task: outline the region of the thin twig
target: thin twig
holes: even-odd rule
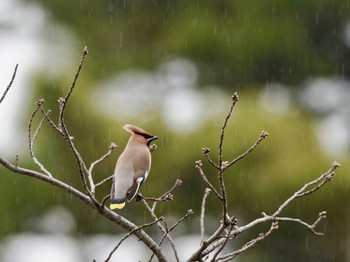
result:
[[[203,149],[202,147],[202,151],[206,158],[209,163],[217,169],[220,170],[220,166],[219,166],[211,159],[209,155],[210,149],[208,147],[204,147]]]
[[[228,221],[227,204],[228,206],[227,200],[227,196],[223,173],[226,167],[226,161],[224,166],[223,157],[223,144],[225,131],[228,121],[232,115],[233,109],[235,105],[239,98],[237,92],[235,92],[232,97],[232,103],[228,113],[227,114],[224,121],[223,125],[221,129],[218,158],[218,166],[220,167],[218,176],[221,192],[222,200],[221,198],[222,206],[222,220],[225,225],[227,225]]]
[[[98,183],[95,184],[95,188],[99,187],[106,183],[107,182],[112,180],[114,176],[115,175],[112,175],[104,179]]]
[[[266,215],[263,211],[263,214],[264,216],[269,218],[270,220],[277,221],[291,222],[298,223],[306,227],[312,233],[315,235],[321,236],[324,234],[321,232],[319,232],[315,229],[321,220],[325,219],[326,217],[327,212],[325,211],[321,211],[319,214],[319,216],[315,222],[311,225],[305,222],[298,218],[282,217],[274,217]]]
[[[61,135],[63,135],[62,130],[55,125],[55,124],[50,118],[48,114],[52,111],[50,110],[49,109],[47,113],[46,113],[43,107],[43,104],[41,104],[40,107],[40,109],[42,113],[50,125]]]
[[[268,133],[266,131],[262,131],[262,132],[259,137],[257,141],[245,152],[239,156],[237,157],[233,160],[225,165],[224,166],[225,169],[231,166],[243,158],[255,149],[259,143],[263,140],[268,137]]]
[[[158,245],[161,246],[163,242],[166,238],[169,233],[175,229],[178,225],[180,223],[184,220],[190,215],[194,213],[193,212],[192,209],[189,209],[185,215],[177,221],[169,228],[168,228],[165,220],[164,223],[165,221],[165,226],[166,232],[161,239]],[[154,255],[153,253],[149,260],[149,261],[153,261],[152,260],[154,256]]]
[[[100,163],[106,159],[106,158],[110,156],[113,151],[117,148],[117,146],[116,144],[112,142],[107,153],[105,154],[100,158],[95,161],[91,164],[89,169],[88,170],[88,178],[90,185],[91,194],[94,195],[95,193],[95,186],[96,188],[93,178],[92,173],[95,166],[96,165]]]
[[[140,230],[146,227],[149,227],[157,223],[158,222],[163,220],[163,217],[161,217],[156,220],[152,222],[144,224],[136,228],[131,231],[127,232],[129,233],[125,235],[112,250],[105,261],[106,262],[110,261],[110,260],[112,256],[122,243],[125,240],[130,236],[135,233],[135,232]]]
[[[76,148],[73,141],[74,137],[70,136],[70,135],[66,126],[63,119],[61,128],[64,135],[63,136],[64,138],[67,142],[75,158],[77,164],[83,187],[91,198],[93,198],[92,194],[87,185],[86,179],[85,177],[85,173],[88,173],[88,170],[79,152]]]
[[[235,92],[232,97],[232,103],[228,113],[225,118],[223,125],[221,129],[220,139],[219,146],[219,163],[218,163],[220,168],[222,167],[223,157],[223,145],[225,129],[227,125],[227,123],[229,119],[230,118],[234,107],[239,98],[238,94],[239,93]]]
[[[17,71],[18,67],[18,64],[16,64],[13,75],[12,76],[11,80],[4,92],[1,98],[0,99],[0,104],[2,103],[4,99],[12,85],[16,76]]]
[[[67,94],[66,94],[65,98],[60,98],[59,101],[60,106],[59,117],[59,122],[58,127],[61,128],[64,121],[64,114],[66,105],[75,86],[81,70],[84,63],[85,58],[88,53],[88,50],[86,46],[85,46],[82,52],[82,55],[81,60],[75,75],[71,85],[69,89]]]
[[[88,53],[87,46],[83,50],[81,60],[71,85],[65,97],[58,100],[59,104],[59,120],[58,127],[62,132],[62,136],[67,142],[76,160],[78,166],[79,172],[81,178],[82,184],[87,193],[91,199],[95,204],[97,208],[102,205],[96,200],[91,192],[88,187],[86,182],[85,173],[88,174],[89,172],[79,152],[76,148],[73,141],[74,137],[70,135],[67,127],[65,123],[64,114],[67,103],[74,88],[85,60],[85,58]]]
[[[162,225],[160,221],[156,223],[158,227],[166,236],[173,250],[176,261],[178,262],[180,261],[179,259],[175,245],[172,239],[168,233],[167,235],[167,231],[166,228]],[[148,204],[146,200],[142,199],[142,201],[144,204],[146,208],[149,212],[153,218],[153,219],[157,220],[158,218],[154,211],[154,208],[151,208],[149,204]],[[158,202],[154,202],[155,205]]]
[[[136,200],[141,200],[141,199],[149,201],[160,202],[164,202],[171,201],[173,200],[173,196],[172,191],[174,191],[174,189],[182,184],[182,180],[178,179],[177,179],[172,187],[166,192],[159,197],[158,198],[148,197],[144,197],[140,192],[137,196],[138,199]]]
[[[223,173],[226,167],[226,162],[223,162],[223,145],[224,141],[225,131],[228,121],[230,118],[232,114],[233,109],[237,102],[239,98],[237,92],[235,92],[232,97],[232,101],[231,106],[226,116],[223,124],[221,128],[220,140],[219,145],[219,158],[218,156],[219,162],[218,164],[219,168],[219,173],[218,175],[221,193],[222,215],[222,220],[225,225],[228,225],[227,203],[227,199],[226,188],[224,180]]]
[[[219,241],[216,240],[221,236],[227,226],[222,223],[220,223],[220,225],[218,229],[206,240],[201,242],[200,247],[192,254],[190,258],[186,260],[187,262],[202,261],[201,259],[210,253],[214,250],[219,246]],[[214,248],[211,249],[208,249],[209,246]]]
[[[208,186],[215,194],[220,200],[222,200],[222,196],[220,194],[215,188],[209,181],[202,168],[202,164],[201,160],[197,160],[196,162],[195,160],[195,166],[198,170],[201,176],[204,181]]]
[[[156,198],[152,197],[144,197],[142,194],[138,193],[135,199],[137,200],[135,201],[139,201],[143,199],[143,200],[155,202],[165,202],[172,201],[173,199],[173,194],[170,193],[166,195]]]
[[[205,210],[206,200],[208,196],[211,191],[211,189],[210,188],[206,188],[205,192],[203,196],[201,208],[200,221],[201,239],[201,244],[204,240],[205,230],[205,225],[204,221],[205,217]]]
[[[47,176],[52,177],[52,175],[36,157],[33,148],[35,140],[42,126],[45,119],[45,117],[43,117],[34,133],[33,137],[31,137],[31,131],[34,117],[39,110],[41,105],[45,102],[43,101],[45,100],[41,99],[40,100],[36,102],[37,107],[31,115],[28,126],[28,137],[29,149],[30,155],[35,164],[44,172]]]
[[[189,209],[187,213],[170,227],[169,229],[167,226],[166,220],[165,222],[164,220],[165,225],[165,229],[166,231],[160,241],[158,245],[161,246],[163,242],[169,233],[177,227],[177,225],[187,218],[189,215],[193,214],[193,213],[192,209]],[[149,262],[151,262],[154,256],[154,254],[153,253],[149,260]]]
[[[173,224],[168,231],[168,233],[170,232],[178,226],[178,224],[179,224],[184,220],[190,215],[193,214],[193,210],[191,209],[189,209],[185,215]]]
[[[230,261],[237,256],[242,253],[246,251],[257,243],[263,240],[269,236],[274,230],[278,229],[278,224],[277,222],[273,222],[270,228],[265,234],[263,233],[259,234],[259,235],[257,238],[253,239],[248,242],[241,248],[240,249],[226,255],[220,257],[216,260],[214,261],[220,261],[224,262],[226,261]]]
[[[229,227],[227,234],[224,239],[223,243],[221,245],[215,253],[212,259],[213,262],[217,261],[216,259],[220,253],[224,248],[228,242],[230,238],[230,235],[235,225],[233,222]]]
[[[329,175],[333,173],[340,165],[338,162],[334,162],[329,170],[316,179],[308,183],[307,183],[297,191],[281,205],[278,209],[272,216],[278,216],[285,207],[291,202],[295,199],[300,196],[302,196],[303,192],[309,187],[315,184],[316,184],[327,177]],[[313,191],[315,191],[321,187],[315,187],[318,188]],[[324,185],[325,183],[321,184]]]
[[[109,145],[109,149],[108,152],[98,159],[91,164],[89,169],[89,173],[93,173],[92,172],[95,166],[96,165],[100,163],[106,159],[106,158],[110,156],[113,151],[117,148],[117,145],[116,144],[112,142],[110,146]]]
[[[302,197],[310,194],[316,191],[322,187],[325,183],[330,182],[333,178],[335,174],[336,173],[332,172],[323,176],[324,180],[320,182],[317,186],[305,192],[298,194],[297,197]]]
[[[103,208],[105,205],[106,201],[110,198],[110,194],[109,194],[105,196],[102,201],[101,204],[100,208]]]

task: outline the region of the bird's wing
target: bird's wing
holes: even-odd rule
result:
[[[139,189],[145,179],[145,177],[148,175],[145,175],[149,172],[147,171],[146,171],[143,176],[141,176],[135,180],[133,184],[128,193],[127,198],[129,202],[135,197],[138,192]]]

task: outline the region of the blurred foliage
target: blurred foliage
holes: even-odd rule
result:
[[[289,196],[305,183],[317,177],[331,166],[332,160],[323,154],[314,136],[314,119],[293,106],[285,115],[267,113],[259,106],[257,82],[280,81],[291,84],[297,83],[310,76],[333,74],[349,75],[349,52],[341,39],[344,26],[350,16],[350,1],[336,0],[318,0],[296,1],[292,0],[202,1],[151,1],[27,0],[39,3],[49,9],[53,19],[63,24],[77,36],[77,51],[87,44],[90,53],[66,112],[67,125],[87,165],[103,155],[112,141],[118,144],[117,150],[104,162],[95,168],[95,180],[99,181],[113,173],[116,160],[126,144],[129,134],[122,130],[123,123],[100,115],[90,107],[89,91],[97,81],[124,69],[134,68],[151,70],[168,58],[183,56],[195,62],[200,71],[200,81],[206,85],[214,83],[227,88],[227,109],[230,102],[231,86],[237,87],[241,98],[235,109],[226,131],[224,147],[224,159],[230,160],[250,147],[265,129],[270,135],[254,152],[227,171],[225,177],[229,192],[229,209],[237,215],[240,225],[260,216],[262,211],[272,212]],[[350,163],[344,159],[338,159],[342,165],[334,181],[313,195],[297,201],[285,210],[285,216],[300,217],[311,223],[321,210],[328,210],[328,218],[319,226],[327,237],[317,238],[300,226],[281,224],[280,229],[264,242],[242,256],[241,261],[346,261],[347,239],[349,232],[349,177]],[[141,190],[146,196],[159,196],[175,183],[178,178],[183,181],[182,186],[175,190],[175,201],[159,204],[158,212],[171,216],[180,216],[191,207],[196,214],[183,227],[184,232],[199,232],[198,216],[205,187],[194,167],[194,160],[202,159],[207,176],[217,185],[215,170],[207,164],[201,150],[205,146],[211,148],[211,157],[216,160],[222,119],[207,123],[200,131],[187,135],[176,134],[164,124],[159,116],[148,122],[133,123],[160,137],[157,141],[158,148],[153,154],[152,172]],[[28,223],[31,217],[39,216],[52,206],[63,205],[72,212],[77,222],[76,234],[90,234],[98,232],[117,233],[121,230],[62,191],[36,180],[12,174],[1,168],[0,191],[7,197],[0,200],[0,211],[2,215],[1,235],[31,229]],[[68,147],[57,133],[45,124],[36,142],[35,151],[37,156],[56,177],[72,184],[82,190],[76,164]],[[51,117],[57,117],[57,99],[66,93],[73,73],[55,80],[42,76],[37,79],[33,100],[45,98],[45,107],[52,110]],[[132,202],[119,213],[138,224],[150,220],[142,203]],[[219,213],[218,204],[214,196],[208,198],[208,222]],[[28,153],[20,157],[20,165],[38,169],[28,158]],[[110,183],[98,189],[97,195],[100,200],[110,192]],[[266,230],[267,225],[241,236],[247,240]],[[208,225],[208,230],[212,229],[217,220]],[[34,108],[34,104],[29,110],[28,117]]]
[[[26,0],[39,3],[50,10],[54,19],[65,25],[77,35],[79,49],[86,44],[91,51],[91,62],[88,67],[95,77],[104,77],[118,70],[134,67],[145,69],[153,68],[166,59],[179,56],[184,56],[194,61],[200,70],[200,79],[205,83],[216,83],[227,87],[248,82],[259,83],[269,81],[282,81],[288,83],[297,83],[310,76],[326,74],[337,74],[348,77],[350,72],[349,49],[344,42],[345,26],[350,17],[350,5],[348,1],[340,0],[308,0],[304,1],[284,0],[258,0],[236,1],[223,0],[187,1],[154,0],[148,1],[103,0],[99,1],[79,0]]]

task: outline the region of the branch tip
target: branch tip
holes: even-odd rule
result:
[[[322,211],[319,213],[319,217],[323,219],[324,218],[326,218],[327,212],[326,211]]]
[[[113,141],[109,147],[110,150],[114,150],[118,147]]]
[[[195,160],[195,167],[197,168],[202,167],[202,161],[201,160],[197,160],[196,162]]]
[[[206,147],[205,147],[203,148],[202,149],[204,155],[205,153],[205,155],[209,153],[210,152],[210,148]]]
[[[269,133],[265,131],[262,131],[261,135],[259,136],[263,139],[264,139],[268,137],[269,135]]]
[[[271,226],[271,229],[275,230],[273,229],[278,229],[279,227],[278,222],[273,222]]]
[[[157,149],[157,145],[156,144],[152,144],[150,147],[150,152],[152,152],[156,150]]]
[[[239,100],[239,96],[237,92],[235,92],[232,96],[232,100],[236,102]]]
[[[339,162],[335,161],[334,161],[332,165],[334,167],[332,168],[337,168],[341,166],[341,164]]]
[[[175,183],[176,186],[180,186],[181,185],[183,181],[181,179],[177,179]]]
[[[87,46],[85,46],[82,52],[84,56],[88,54],[88,50]]]
[[[43,99],[39,99],[39,100],[35,102],[35,105],[38,107],[42,106],[44,104],[45,100],[42,98]]]

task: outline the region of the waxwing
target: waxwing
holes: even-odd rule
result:
[[[118,159],[116,165],[112,184],[110,209],[120,209],[124,207],[126,199],[130,202],[136,195],[140,187],[147,177],[150,171],[151,165],[151,154],[149,148],[150,142],[159,138],[137,127],[126,123],[123,128],[132,134],[123,152]]]

